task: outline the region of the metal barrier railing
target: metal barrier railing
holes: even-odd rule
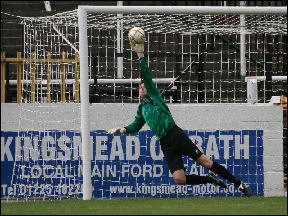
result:
[[[35,57],[35,52],[31,52],[31,58],[22,58],[22,52],[17,52],[17,58],[5,58],[5,52],[1,52],[1,103],[5,103],[5,85],[6,63],[17,63],[17,103],[21,103],[21,91],[22,85],[21,87],[22,79],[22,64],[25,62],[33,63],[31,65],[31,102],[35,102],[35,86],[37,82],[36,79],[36,71],[35,67],[36,63],[46,63],[47,88],[46,95],[48,104],[51,102],[50,92],[51,78],[51,63],[61,63],[61,79],[60,83],[61,87],[61,102],[66,102],[65,93],[65,82],[66,84],[65,75],[65,63],[76,63],[75,76],[74,80],[75,82],[75,103],[79,103],[79,74],[80,70],[79,59],[79,55],[77,52],[74,59],[66,59],[66,53],[62,51],[61,59],[51,59],[51,52],[47,52],[45,59],[39,59]]]

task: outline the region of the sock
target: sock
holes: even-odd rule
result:
[[[212,183],[211,179],[207,178],[206,176],[192,175],[186,175],[186,184],[190,185],[201,184]]]
[[[210,170],[216,173],[222,177],[222,178],[226,179],[231,182],[235,184],[235,186],[239,187],[241,183],[241,180],[237,179],[232,173],[223,166],[217,163],[218,162],[213,162],[213,164]]]

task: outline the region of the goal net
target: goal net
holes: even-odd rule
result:
[[[138,87],[140,80],[140,69],[136,54],[132,52],[128,39],[128,32],[133,26],[141,27],[146,33],[145,54],[156,86],[161,90],[166,90],[163,96],[167,103],[247,103],[247,93],[245,80],[241,74],[240,41],[244,34],[245,42],[246,76],[267,76],[267,81],[259,83],[259,103],[267,103],[272,95],[287,95],[286,89],[287,81],[273,81],[271,76],[287,76],[287,14],[270,14],[244,15],[228,13],[210,14],[199,14],[166,13],[160,14],[98,13],[88,12],[87,17],[89,103],[113,103],[124,113],[134,114],[122,104],[130,103],[139,104]],[[12,172],[5,190],[5,198],[50,198],[83,197],[82,161],[81,157],[80,106],[81,100],[79,96],[80,74],[78,10],[74,10],[47,17],[20,17],[24,26],[24,58],[21,85],[21,100],[24,104],[19,104],[18,131],[5,135],[1,130],[1,146],[3,135],[5,147],[11,142],[15,143],[15,159],[9,168]],[[193,196],[211,196],[211,194],[189,192],[185,187],[175,186],[168,170],[160,170],[164,160],[160,150],[159,143],[150,131],[139,132],[136,136],[108,136],[104,130],[91,131],[92,154],[92,180],[94,188],[93,197],[142,197],[151,196],[170,197]],[[241,195],[235,191],[218,194],[214,187],[216,196]],[[263,195],[263,184],[259,186],[255,184],[259,195]],[[224,164],[233,158],[222,158]],[[192,163],[189,159],[184,160],[185,165]],[[135,184],[139,187],[133,189],[129,186]],[[124,186],[115,188],[111,192],[111,186]],[[121,146],[125,137],[126,147]],[[192,135],[202,134],[194,131]],[[181,73],[190,65],[185,73]],[[246,21],[241,23],[241,17]],[[109,156],[105,156],[109,149]],[[202,139],[207,139],[205,134]]]
[[[217,15],[188,14],[125,14],[120,17],[116,14],[100,14],[88,13],[87,19],[88,55],[89,92],[90,102],[123,102],[138,103],[139,66],[130,47],[127,35],[129,30],[136,25],[145,30],[147,41],[145,45],[146,56],[157,85],[163,91],[192,61],[196,62],[182,78],[174,83],[174,88],[165,94],[166,102],[187,103],[242,103],[247,102],[246,84],[241,76],[240,60],[240,40],[241,34],[245,35],[246,76],[287,76],[287,66],[286,62],[287,56],[286,46],[287,34],[286,15],[244,15],[245,23],[240,24],[240,15],[221,14]],[[50,66],[51,71],[48,75],[51,80],[49,87],[51,102],[61,101],[61,92],[65,94],[65,101],[74,101],[77,90],[75,83],[75,66],[79,61],[76,55],[79,48],[79,39],[77,9],[50,17],[30,18],[23,19],[25,31],[25,59],[29,59],[24,65],[23,81],[35,80],[35,93],[31,92],[31,85],[23,82],[23,101],[31,102],[31,93],[35,94],[35,102],[47,101],[47,67]],[[267,80],[267,82],[261,82],[259,89],[259,102],[269,102],[270,98],[264,96],[269,92],[278,95],[284,94],[287,82]],[[37,66],[34,79],[32,71]],[[123,58],[123,63],[118,63],[119,58]],[[47,64],[50,58],[51,64]]]

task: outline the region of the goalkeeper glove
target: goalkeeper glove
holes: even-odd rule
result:
[[[130,45],[133,50],[138,54],[139,53],[143,53],[144,51],[144,42],[139,44],[134,43],[136,42],[130,41]]]
[[[117,133],[123,134],[126,133],[126,128],[119,127],[112,129],[108,130],[108,134],[112,134]]]

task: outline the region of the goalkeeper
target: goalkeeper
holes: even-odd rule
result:
[[[172,174],[174,181],[178,184],[182,185],[186,184],[190,185],[211,183],[226,188],[228,184],[216,177],[215,173],[233,183],[247,196],[252,196],[251,187],[246,186],[244,182],[238,179],[229,171],[223,166],[211,160],[203,154],[193,142],[189,138],[182,129],[177,126],[160,92],[156,87],[152,80],[152,76],[150,70],[144,57],[144,42],[141,44],[136,44],[131,41],[130,44],[132,48],[137,54],[140,62],[142,78],[144,82],[141,82],[139,88],[139,95],[141,99],[134,122],[123,128],[119,127],[107,131],[110,134],[118,133],[122,134],[126,133],[127,134],[138,132],[146,122],[150,128],[155,134],[160,142],[161,149],[167,162],[169,169]],[[214,173],[210,172],[207,176],[191,175],[186,175],[182,159],[182,154],[186,155],[194,160],[202,166],[214,172]]]

